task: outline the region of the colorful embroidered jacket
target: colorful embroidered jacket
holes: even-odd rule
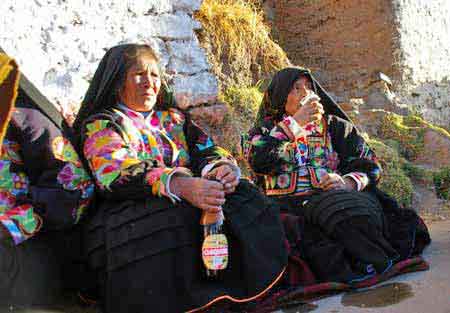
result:
[[[68,139],[63,136],[63,132],[27,100],[18,100],[3,143],[0,156],[0,221],[9,233],[16,245],[37,233],[42,227],[49,230],[66,228],[78,222],[85,212],[93,194],[93,184]]]
[[[181,172],[185,175],[201,176],[218,164],[224,162],[236,164],[234,160],[227,151],[215,145],[211,139],[197,126],[189,119],[185,119],[184,115],[176,110],[164,111],[153,111],[147,115],[132,110],[120,104],[118,107],[93,116],[85,125],[84,142],[83,147],[84,155],[96,179],[96,183],[106,197],[127,198],[144,198],[151,194],[158,196],[166,196],[174,200],[179,199],[169,191],[170,176],[177,172]]]
[[[326,173],[337,173],[345,177],[349,177],[355,181],[358,190],[362,190],[369,185],[376,185],[380,177],[381,169],[373,152],[358,133],[356,129],[351,123],[336,116],[331,115],[318,124],[311,123],[301,128],[292,117],[287,117],[275,125],[269,120],[263,127],[252,129],[249,134],[249,140],[247,155],[250,166],[255,173],[257,182],[265,191],[267,195],[274,196],[288,195],[295,196],[309,195],[319,190],[320,178]]]

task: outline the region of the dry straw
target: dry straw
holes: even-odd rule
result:
[[[270,28],[265,24],[263,12],[257,1],[227,0],[205,0],[195,17],[203,24],[204,33],[208,36],[213,49],[213,57],[216,64],[220,64],[221,62],[254,64],[258,65],[263,73],[269,73],[283,67],[287,64],[287,58],[283,50],[272,41],[270,34]]]

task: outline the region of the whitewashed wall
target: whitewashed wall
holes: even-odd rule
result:
[[[398,40],[400,56],[400,70],[403,76],[399,91],[404,100],[418,109],[427,119],[446,126],[450,126],[450,0],[393,0],[398,30]]]
[[[170,84],[173,85],[181,106],[188,106],[215,101],[217,94],[217,80],[209,71],[210,67],[195,35],[195,30],[202,26],[192,16],[194,11],[199,9],[203,0],[23,0],[0,0],[0,44],[3,49],[17,60],[23,72],[52,100],[63,108],[78,106],[101,58],[107,49],[120,43],[138,42],[150,44],[161,58],[161,64],[168,75]]]

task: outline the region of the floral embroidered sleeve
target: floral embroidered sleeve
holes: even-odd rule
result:
[[[204,176],[208,171],[221,164],[229,164],[236,168],[239,172],[236,161],[228,151],[216,145],[210,137],[197,125],[189,119],[187,119],[184,125],[184,131],[189,149],[189,153],[191,161],[191,169],[195,176]]]
[[[340,162],[338,170],[344,177],[348,177],[354,180],[359,191],[364,189],[368,186],[375,186],[378,182],[381,176],[381,167],[374,152],[370,148],[363,138],[352,124],[335,116],[330,116],[329,120],[330,132],[334,147],[339,156]]]
[[[166,196],[174,200],[167,190],[167,183],[172,174],[175,172],[181,171],[189,175],[189,171],[184,168],[171,168],[165,166],[162,158],[153,158],[148,155],[142,155],[146,152],[140,152],[129,144],[126,139],[127,135],[120,132],[117,128],[113,127],[112,122],[108,120],[96,120],[91,123],[87,124],[83,149],[84,155],[95,177],[97,185],[100,189],[107,197],[120,198],[144,198],[151,194],[158,196]],[[156,142],[147,143],[152,147],[156,147]]]
[[[258,174],[263,174],[274,175],[293,171],[296,167],[301,165],[306,162],[306,159],[296,159],[295,155],[306,155],[307,147],[307,140],[308,130],[299,126],[292,117],[287,117],[276,125],[268,123],[263,127],[253,129],[249,135],[249,148],[247,153],[247,158],[252,169]]]
[[[29,179],[21,169],[23,164],[22,158],[20,156],[20,148],[19,143],[5,139],[3,143],[0,158],[0,222],[11,236],[15,244],[19,244],[32,236],[39,231],[42,225],[42,220],[40,216],[36,214],[33,205],[26,200],[29,189]]]

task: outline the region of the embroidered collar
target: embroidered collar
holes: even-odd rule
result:
[[[122,103],[119,103],[117,106],[119,110],[120,110],[124,113],[131,118],[137,118],[146,121],[148,121],[154,113],[154,110],[143,112],[136,111],[130,108]]]
[[[142,112],[136,111],[132,109],[121,103],[120,102],[117,106],[117,110],[118,109],[136,123],[141,125],[140,127],[154,129],[160,129],[161,126],[159,122],[159,117],[157,113],[153,110],[145,112]]]

